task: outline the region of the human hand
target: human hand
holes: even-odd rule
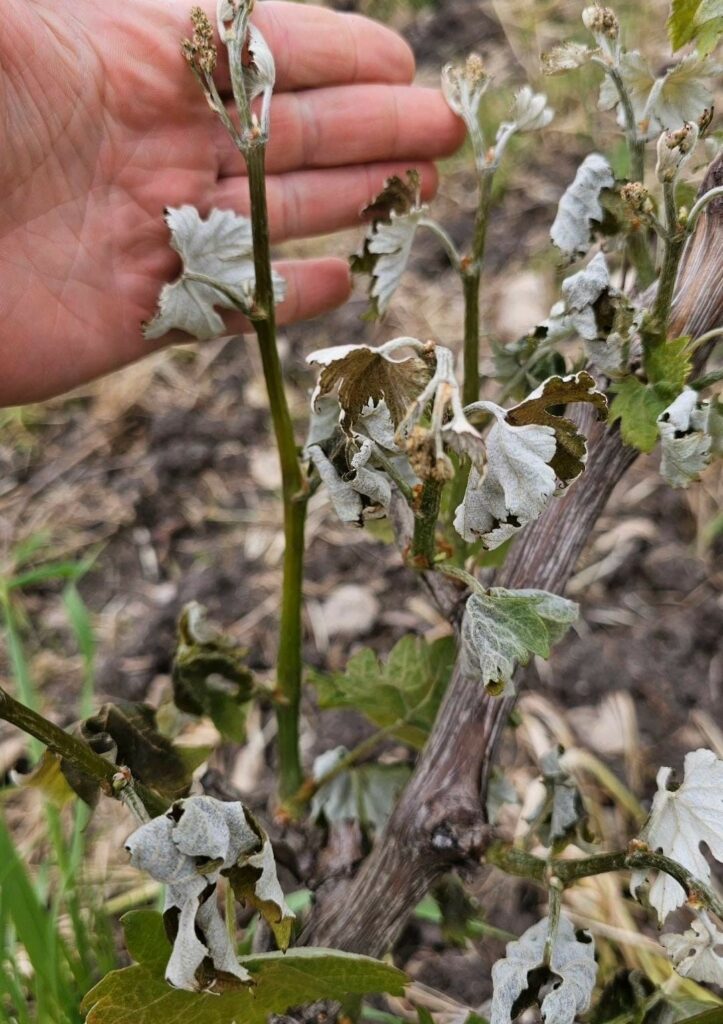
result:
[[[4,0],[0,31],[0,104],[5,130],[0,161],[0,406],[47,398],[138,359],[155,346],[141,338],[141,322],[152,317],[160,287],[178,272],[162,217],[163,207],[193,203],[206,215],[214,206],[249,213],[244,163],[205,102],[180,52],[180,39],[190,34],[190,0],[126,0],[121,4],[100,4],[95,0],[57,0],[51,6],[31,0]],[[253,15],[277,58],[277,93],[273,99],[268,188],[273,241],[323,234],[355,224],[361,207],[377,193],[386,177],[417,165],[428,197],[437,186],[433,160],[454,150],[462,141],[462,128],[436,91],[412,87],[413,58],[406,44],[390,30],[363,18],[304,5],[267,0]],[[343,303],[350,289],[347,264],[334,258],[279,263],[288,285],[287,299],[279,308],[280,323],[311,317]],[[218,69],[222,95],[230,95],[228,69]],[[230,332],[244,327],[241,319],[228,318]],[[204,0],[210,16],[215,17],[215,0]],[[189,339],[171,335],[158,344]]]

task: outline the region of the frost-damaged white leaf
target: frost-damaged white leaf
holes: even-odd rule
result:
[[[642,319],[642,311],[635,308],[625,294],[611,284],[604,253],[597,253],[583,269],[565,279],[562,284],[563,301],[553,308],[549,319],[540,325],[548,339],[576,332],[583,340],[586,354],[589,362],[603,373],[615,375],[622,373],[627,363],[631,343]]]
[[[547,96],[542,93],[535,93],[527,84],[517,91],[514,98],[510,119],[501,123],[496,135],[493,160],[495,167],[499,164],[509,142],[514,134],[542,129],[550,123],[554,116],[554,110],[547,105]]]
[[[481,539],[487,548],[496,548],[524,525],[539,517],[556,489],[556,474],[549,464],[557,448],[553,427],[542,425],[511,426],[507,423],[505,410],[491,402],[477,404],[494,415],[496,421],[486,437],[487,462],[483,473],[475,467],[471,472],[464,500],[456,511],[454,523],[456,531],[469,543]]]
[[[324,452],[320,445],[314,444],[306,448],[307,453],[328,493],[332,505],[336,514],[341,522],[357,525],[361,525],[363,520],[363,504],[360,494],[353,488],[349,482],[342,479],[334,465]]]
[[[461,632],[462,641],[461,666],[466,676],[480,680],[489,692],[496,694],[514,694],[513,677],[517,664],[526,665],[533,653],[547,659],[553,645],[561,638],[578,615],[578,605],[562,597],[540,590],[508,590],[496,587],[486,591],[479,586],[467,601]]]
[[[699,749],[686,755],[683,784],[676,791],[667,788],[673,770],[664,766],[659,770],[656,781],[658,788],[654,798],[650,816],[641,836],[652,850],[659,851],[676,861],[704,883],[710,880],[710,865],[699,847],[702,842],[706,843],[710,852],[716,860],[723,863],[723,762],[711,750]],[[686,898],[685,891],[677,881],[663,872],[659,872],[650,886],[648,901],[657,911],[660,924],[664,922],[669,913],[683,904]],[[648,876],[648,871],[633,871],[631,879],[630,892],[635,896],[639,886]]]
[[[535,93],[529,85],[525,85],[516,92],[511,115],[511,120],[516,126],[516,131],[525,132],[544,129],[554,119],[554,110],[548,106],[546,94],[540,93]]]
[[[600,201],[600,194],[604,189],[613,187],[614,175],[608,162],[601,154],[591,153],[581,164],[572,183],[563,194],[550,233],[553,242],[570,261],[585,254],[590,248],[593,225],[603,220],[603,210]]]
[[[158,303],[158,313],[144,328],[144,336],[150,340],[159,338],[175,329],[184,331],[200,340],[206,340],[223,335],[226,326],[214,307],[250,311],[253,306],[255,284],[251,221],[230,211],[213,210],[204,221],[194,206],[167,209],[165,220],[171,232],[170,244],[182,258],[182,272],[177,280],[163,286]],[[274,292],[277,303],[282,301],[285,293],[285,280],[274,272]]]
[[[550,920],[546,917],[526,931],[519,939],[507,945],[505,958],[497,961],[492,969],[493,993],[490,1024],[510,1024],[516,1014],[518,1000],[526,993],[536,1000],[544,984],[551,982],[551,986],[540,1002],[542,1016],[546,1024],[573,1024],[577,1014],[584,1012],[589,1006],[597,972],[592,938],[584,931],[578,937],[570,921],[561,914],[558,922],[548,971],[543,970],[544,951],[550,927]],[[542,969],[532,992],[530,986],[535,984],[536,969]]]
[[[420,207],[400,216],[392,211],[390,222],[379,224],[368,241],[368,251],[377,257],[372,274],[374,281],[370,296],[376,301],[380,316],[385,313],[407,267],[415,235],[421,219],[426,215],[427,207]]]
[[[711,460],[712,439],[708,430],[710,411],[709,403],[700,399],[698,392],[686,387],[670,406],[661,413],[657,420],[661,441],[661,475],[673,487],[684,488],[697,478]]]
[[[428,366],[419,356],[427,350],[422,343],[412,338],[397,338],[377,348],[367,345],[341,345],[315,351],[306,358],[308,363],[321,367],[319,380],[312,397],[312,406],[318,409],[319,400],[337,390],[342,413],[341,423],[347,434],[370,403],[374,405],[384,401],[394,424],[398,426],[410,406],[427,384],[430,374]],[[402,358],[394,358],[395,351],[407,348],[413,349],[413,354]]]
[[[582,472],[587,456],[586,441],[570,419],[552,414],[550,408],[578,402],[593,403],[603,415],[607,408],[606,400],[589,374],[583,372],[570,376],[549,378],[520,404],[508,410],[490,402],[475,403],[465,411],[477,410],[492,413],[495,421],[485,440],[487,459],[484,471],[474,470],[470,475],[464,501],[456,510],[454,526],[464,539],[471,542],[481,540],[487,548],[496,548],[523,526],[539,517],[552,496]]]
[[[679,975],[701,982],[723,986],[723,935],[705,911],[699,911],[697,920],[692,921],[691,927],[682,934],[664,934],[660,939]]]
[[[421,179],[417,171],[408,171],[405,180],[395,175],[387,180],[381,192],[362,212],[371,222],[361,250],[351,259],[352,272],[370,275],[369,295],[371,303],[366,319],[376,319],[383,316],[406,268],[416,232],[428,212],[428,208],[421,203]]]
[[[264,136],[268,133],[270,106],[276,75],[276,69],[273,55],[263,35],[256,26],[250,24],[246,44],[246,60],[243,66],[243,79],[247,97],[249,104],[259,96],[263,96],[262,108],[259,120]]]
[[[167,886],[164,912],[176,934],[165,974],[167,981],[176,987],[193,991],[199,988],[196,974],[204,959],[209,956],[216,970],[234,975],[240,982],[250,982],[249,973],[239,964],[216,902],[215,889],[220,876],[241,865],[256,864],[259,858],[265,857],[257,884],[277,902],[286,916],[291,915],[275,880],[275,868],[268,866],[267,838],[240,803],[223,802],[207,797],[199,796],[177,801],[166,815],[158,817],[138,828],[125,842],[133,864]]]
[[[620,73],[631,100],[638,129],[646,138],[652,138],[664,129],[676,129],[686,121],[696,122],[713,103],[710,84],[719,72],[719,65],[710,57],[701,58],[694,53],[685,57],[657,80],[644,57],[637,51],[629,51],[620,57]],[[607,76],[601,86],[599,104],[601,110],[618,109],[618,122],[625,125],[625,116],[620,104],[619,94],[612,80]]]

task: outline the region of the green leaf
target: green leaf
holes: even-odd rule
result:
[[[676,395],[682,390],[690,375],[692,368],[689,352],[690,336],[684,336],[653,347],[646,355],[645,362],[645,369],[648,380],[652,383],[668,383]]]
[[[701,0],[672,0],[671,9],[667,24],[668,34],[672,48],[676,51],[693,39],[696,33],[695,17],[701,4]]]
[[[86,995],[82,1007],[87,1024],[229,1024],[265,1024],[269,1015],[282,1013],[295,1006],[323,999],[340,999],[347,995],[380,992],[402,995],[406,978],[400,970],[369,958],[339,951],[314,948],[298,948],[284,954],[277,952],[241,958],[240,962],[252,975],[254,985],[224,991],[224,978],[216,978],[216,993],[192,993],[171,988],[164,980],[163,973],[170,951],[160,914],[148,911],[129,913],[122,919],[129,951],[138,964],[110,973]]]
[[[313,673],[309,680],[316,686],[320,705],[324,709],[344,707],[359,711],[381,728],[391,728],[392,735],[416,748],[422,747],[432,726],[452,672],[455,654],[454,637],[443,637],[429,644],[422,638],[409,635],[399,640],[383,663],[372,649],[365,648],[350,658],[344,672],[329,674]]]
[[[197,716],[208,715],[225,739],[241,743],[245,737],[246,709],[255,692],[253,675],[245,663],[246,651],[207,622],[205,608],[196,602],[190,602],[182,611],[178,627],[178,644],[172,670],[174,701],[180,710]]]
[[[628,377],[610,386],[615,395],[610,408],[610,423],[620,420],[621,435],[624,442],[642,452],[649,452],[654,448],[659,436],[657,419],[675,395],[663,385],[646,385],[634,377]]]
[[[667,24],[669,37],[674,51],[694,40],[699,52],[706,55],[711,53],[723,32],[723,0],[672,0],[671,12]]]
[[[488,592],[479,586],[467,601],[462,627],[462,669],[467,676],[479,678],[490,694],[499,695],[514,692],[512,678],[517,665],[527,665],[533,653],[547,659],[553,645],[565,634],[570,624],[577,619],[579,609],[576,603],[542,590],[506,590],[502,588],[491,588]]]

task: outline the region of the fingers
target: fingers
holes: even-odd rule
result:
[[[403,86],[357,85],[343,87],[282,94],[273,99],[267,167],[270,173],[283,173],[304,168],[322,168],[383,161],[430,161],[449,155],[460,146],[464,138],[464,125],[451,111],[438,90]],[[236,176],[245,172],[244,160],[225,136],[220,143],[219,177]]]
[[[252,20],[263,33],[275,57],[277,76],[277,90],[293,90],[359,82],[407,83],[412,81],[415,71],[413,54],[406,42],[394,32],[375,22],[354,14],[341,14],[313,5],[268,0],[257,4]],[[223,91],[231,90],[227,65],[224,59],[219,66],[218,86]],[[216,18],[216,0],[205,0],[202,4],[214,25]]]
[[[385,163],[325,170],[301,171],[267,178],[267,194],[272,242],[331,233],[360,223],[360,212],[381,190],[386,179],[394,175],[403,175],[410,167],[405,163]],[[246,177],[222,178],[211,198],[210,205],[221,209],[234,209],[248,217],[249,211],[248,183]],[[416,164],[422,178],[422,196],[425,201],[431,199],[436,192],[438,177],[434,164]]]

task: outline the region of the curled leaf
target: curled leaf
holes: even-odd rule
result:
[[[429,367],[416,353],[424,351],[424,346],[415,339],[397,338],[378,348],[366,345],[345,345],[318,350],[307,357],[307,362],[322,367],[317,386],[312,397],[312,405],[316,407],[320,399],[338,390],[338,397],[342,412],[341,424],[348,433],[369,403],[375,406],[383,400],[396,427],[400,424],[410,406],[423,390],[430,376]],[[399,359],[392,357],[398,348],[415,348],[415,354]]]
[[[327,489],[334,509],[341,522],[361,525],[365,519],[378,517],[388,512],[392,497],[392,490],[389,478],[382,472],[371,467],[376,445],[369,439],[359,438],[359,447],[349,459],[349,470],[342,475],[320,445],[313,445],[307,448],[307,452]]]
[[[166,210],[165,219],[171,233],[170,243],[182,260],[182,272],[175,282],[163,286],[158,303],[158,313],[144,328],[144,335],[148,340],[160,338],[173,329],[182,330],[200,340],[206,340],[223,335],[226,326],[214,307],[252,311],[255,286],[251,221],[228,210],[214,209],[204,221],[194,206],[185,205]],[[274,289],[276,301],[282,301],[286,282],[274,272]]]
[[[538,327],[537,332],[549,339],[575,332],[582,339],[589,362],[603,373],[619,376],[626,369],[631,346],[642,319],[642,311],[635,308],[627,297],[611,284],[604,253],[597,253],[586,267],[565,279],[562,284],[563,301],[551,310],[550,318]]]
[[[705,983],[723,985],[723,933],[713,923],[707,913],[699,912],[698,919],[693,921],[690,928],[682,934],[668,934],[661,936],[660,941],[665,948],[678,974]]]
[[[560,762],[560,756],[564,752],[561,746],[547,752],[540,760],[541,772],[546,794],[542,806],[530,816],[529,820],[534,822],[535,831],[545,846],[559,853],[570,841],[588,842],[592,839],[587,823],[587,815],[580,792],[575,781]]]
[[[521,403],[506,412],[507,422],[513,426],[524,426],[529,424],[549,426],[553,429],[556,441],[556,450],[550,464],[561,484],[566,485],[583,471],[587,455],[586,439],[577,430],[571,420],[550,411],[554,408],[579,403],[592,404],[597,410],[599,418],[605,418],[608,409],[606,397],[598,388],[593,377],[584,370],[575,374],[563,377],[555,376],[544,382]]]
[[[248,983],[251,977],[239,964],[215,902],[215,888],[222,868],[231,866],[238,857],[258,844],[256,833],[247,825],[241,804],[225,804],[207,797],[196,797],[176,802],[167,814],[153,819],[136,830],[126,841],[132,864],[167,885],[164,913],[167,928],[173,935],[173,948],[165,970],[165,978],[173,987],[195,991],[202,987],[198,972],[207,956],[215,969],[235,977],[240,984]]]
[[[658,417],[657,422],[661,440],[661,475],[673,487],[684,488],[697,478],[712,458],[712,437],[708,430],[710,407],[693,389],[685,388],[677,398]]]
[[[406,181],[395,176],[387,180],[382,191],[362,213],[372,219],[362,249],[351,261],[352,272],[370,275],[370,308],[367,319],[377,319],[384,315],[406,269],[415,235],[420,221],[426,215],[427,207],[421,204],[421,180],[417,171],[408,171]]]
[[[234,978],[241,984],[249,984],[250,976],[237,960],[227,929],[215,901],[215,890],[221,874],[228,876],[238,898],[248,902],[266,917],[284,949],[288,943],[293,915],[286,904],[277,880],[270,840],[256,820],[239,802],[225,802],[201,795],[177,801],[166,814],[153,819],[140,827],[126,841],[132,864],[167,885],[164,919],[174,945],[165,970],[166,980],[175,987],[194,991],[214,985],[218,975],[201,969],[207,957],[217,973]]]
[[[511,121],[515,124],[517,132],[525,132],[544,129],[553,119],[554,111],[548,106],[546,94],[541,93],[535,93],[529,85],[525,85],[516,92],[511,115]]]
[[[240,902],[248,904],[258,911],[270,926],[280,949],[285,950],[290,943],[295,915],[287,903],[277,877],[273,849],[270,839],[258,821],[248,810],[244,809],[246,820],[256,835],[260,849],[250,854],[242,848],[235,864],[225,870],[236,897]]]
[[[550,1024],[574,1024],[577,1014],[584,1012],[589,1006],[597,972],[592,938],[585,932],[576,934],[572,924],[565,916],[561,914],[554,936],[549,966],[545,965],[544,956],[551,925],[547,916],[530,928],[517,940],[507,945],[505,958],[498,960],[492,968],[493,997],[489,1024],[510,1024],[523,1009],[539,1000],[543,1019]]]
[[[225,636],[206,620],[206,608],[196,602],[192,602],[183,607],[178,626],[178,642],[172,668],[174,702],[180,710],[197,716],[208,715],[225,738],[241,742],[245,736],[246,709],[255,692],[254,677],[245,662],[247,652],[231,639]]]
[[[510,590],[495,588],[485,591],[479,586],[467,601],[461,632],[462,644],[462,671],[471,678],[478,678],[489,692],[495,695],[514,693],[513,676],[518,664],[527,665],[533,653],[547,659],[553,645],[561,638],[578,615],[578,605],[564,598],[541,590]]]
[[[580,166],[571,185],[567,188],[560,201],[557,213],[550,232],[552,241],[569,261],[586,253],[589,248],[595,224],[599,224],[603,218],[603,211],[600,199],[601,191],[614,185],[614,175],[608,162],[601,154],[593,153],[588,155]]]
[[[471,473],[463,503],[456,509],[454,527],[466,541],[481,540],[487,548],[496,548],[523,526],[539,517],[553,495],[583,471],[587,455],[586,440],[569,419],[551,412],[552,408],[578,402],[593,403],[603,415],[607,408],[605,397],[597,388],[594,379],[584,371],[571,376],[550,378],[518,405],[508,410],[489,402],[476,403],[472,408],[492,413],[496,420],[485,440],[487,460],[483,473],[476,469]]]

